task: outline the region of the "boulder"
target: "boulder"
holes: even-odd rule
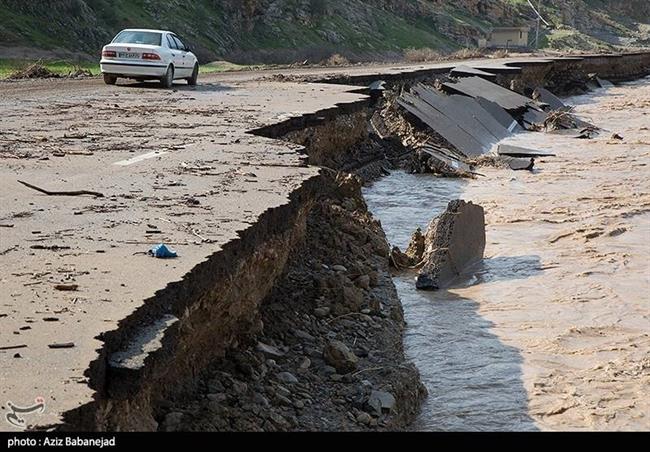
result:
[[[348,373],[353,371],[357,368],[358,360],[357,356],[343,343],[337,340],[331,340],[325,347],[323,353],[323,357],[327,364],[328,364],[335,368],[340,373]]]
[[[394,411],[396,403],[395,397],[389,392],[373,390],[371,393],[367,403],[368,405],[373,411],[377,416],[381,416],[383,413],[387,412],[389,413]]]

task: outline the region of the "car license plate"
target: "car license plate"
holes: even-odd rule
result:
[[[119,52],[118,55],[119,58],[130,59],[140,58],[140,54],[136,53],[123,52]]]

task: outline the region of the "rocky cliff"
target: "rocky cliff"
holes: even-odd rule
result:
[[[400,57],[404,49],[428,47],[444,51],[473,46],[495,26],[533,24],[531,10],[525,0],[201,0],[191,2],[176,0],[0,0],[0,49],[31,48],[61,50],[91,57],[119,30],[126,27],[151,27],[172,29],[183,36],[197,51],[203,60],[226,59],[241,62],[267,62],[318,61],[334,53],[340,53],[352,60],[387,59]],[[606,47],[615,44],[628,45],[649,38],[650,1],[645,0],[545,0],[541,11],[554,30],[543,43],[556,47],[571,46],[590,48]]]

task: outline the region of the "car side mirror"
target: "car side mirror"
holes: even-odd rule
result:
[[[185,46],[185,51],[187,52],[191,52],[192,50],[190,46]]]

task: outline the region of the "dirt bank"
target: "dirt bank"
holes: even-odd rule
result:
[[[414,420],[424,393],[417,370],[404,357],[402,339],[404,324],[402,308],[387,267],[388,245],[380,226],[369,214],[360,192],[360,182],[353,176],[339,175],[336,180],[326,175],[321,196],[309,214],[304,239],[292,247],[286,272],[262,304],[257,320],[261,331],[257,338],[230,351],[225,359],[215,362],[203,377],[198,391],[189,399],[174,399],[161,415],[161,428],[165,430],[265,430],[334,430],[401,429]]]

